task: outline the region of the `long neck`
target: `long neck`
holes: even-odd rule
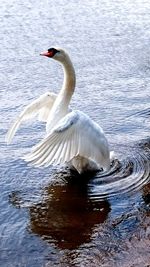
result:
[[[72,96],[74,92],[76,81],[75,71],[72,63],[68,55],[66,59],[64,62],[62,62],[64,73],[64,79],[62,88],[60,92],[60,96],[61,95],[63,94],[67,102],[70,102]]]
[[[58,106],[59,110],[61,109],[64,110],[65,113],[68,109],[69,104],[72,96],[74,92],[76,80],[75,71],[72,63],[68,55],[66,55],[65,60],[64,59],[61,63],[63,67],[64,73],[64,77],[62,89],[60,91],[54,105],[54,109],[57,109]]]
[[[66,60],[62,62],[64,73],[64,79],[62,88],[59,93],[57,97],[50,113],[50,116],[48,120],[46,128],[48,132],[51,127],[52,127],[62,118],[68,113],[68,109],[71,98],[74,92],[76,80],[75,71],[72,63],[69,57],[70,56],[66,56]]]

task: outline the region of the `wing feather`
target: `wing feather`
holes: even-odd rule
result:
[[[26,156],[25,160],[30,162],[31,164],[41,166],[48,166],[54,163],[57,164],[68,162],[78,155],[83,157],[92,159],[103,167],[108,166],[109,162],[109,149],[108,145],[107,140],[101,128],[86,115],[79,111],[73,111],[68,114],[62,119],[60,121],[49,135],[42,141],[34,147],[33,151]]]
[[[44,94],[27,106],[25,108],[13,124],[7,133],[6,138],[6,142],[9,143],[10,143],[15,134],[19,127],[20,127],[21,123],[38,115],[38,119],[42,121],[47,121],[48,116],[55,100],[56,98],[56,94],[48,92]]]

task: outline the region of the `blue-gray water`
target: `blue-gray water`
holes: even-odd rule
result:
[[[48,267],[52,266],[105,267],[146,267],[150,262],[150,212],[149,208],[150,192],[149,180],[150,146],[149,132],[150,126],[150,0],[130,0],[74,1],[61,0],[55,1],[46,0],[40,1],[34,0],[1,0],[0,7],[0,13],[1,31],[0,36],[1,52],[0,70],[1,75],[0,90],[1,103],[0,110],[1,133],[0,138],[0,169],[1,173],[0,190],[0,267]],[[105,175],[98,173],[90,177],[79,177],[63,167],[39,169],[29,167],[20,157],[29,151],[30,147],[37,142],[44,136],[45,126],[37,121],[32,121],[23,125],[16,135],[11,145],[7,146],[5,142],[5,135],[12,122],[22,109],[33,100],[48,90],[58,92],[62,82],[62,71],[60,66],[55,62],[39,56],[40,52],[52,46],[60,46],[65,48],[70,54],[75,66],[77,77],[77,87],[71,104],[72,108],[80,109],[88,114],[102,126],[110,143],[111,149],[115,151],[116,159],[112,164],[111,171]]]

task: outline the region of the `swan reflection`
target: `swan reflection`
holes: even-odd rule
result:
[[[96,202],[91,201],[88,197],[87,190],[87,184],[84,182],[70,181],[70,182],[62,184],[49,185],[45,190],[44,200],[37,204],[33,205],[30,209],[30,229],[44,239],[51,243],[53,242],[57,246],[62,249],[73,249],[79,247],[81,244],[90,242],[94,230],[97,224],[103,223],[105,221],[110,210],[110,206],[107,200]]]

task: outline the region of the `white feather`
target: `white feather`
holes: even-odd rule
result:
[[[9,130],[6,136],[6,142],[9,143],[10,143],[16,132],[20,126],[21,123],[38,115],[38,119],[41,121],[45,121],[46,122],[50,113],[50,111],[54,103],[56,98],[56,94],[48,92],[39,97],[39,98],[33,101],[32,103],[25,107],[25,108],[13,124]]]
[[[25,157],[25,160],[37,166],[50,166],[54,161],[56,165],[57,164],[69,162],[75,157],[79,155],[84,158],[89,158],[97,163],[101,167],[108,168],[110,163],[109,157],[109,153],[108,144],[104,134],[101,128],[86,115],[79,111],[73,111],[64,117],[66,118],[61,119],[59,123],[45,139],[40,143],[34,149],[30,154]],[[101,140],[101,142],[98,141]]]

